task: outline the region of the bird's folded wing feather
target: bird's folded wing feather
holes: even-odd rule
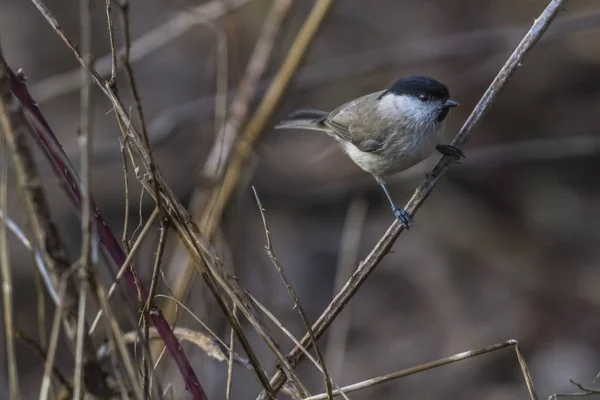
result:
[[[377,118],[376,111],[377,99],[381,92],[376,92],[359,98],[344,104],[330,113],[325,123],[332,131],[336,135],[342,139],[351,142],[361,150],[367,152],[377,151],[381,146],[381,142],[378,139],[380,132],[370,132],[370,127],[378,125],[372,123],[374,118]]]

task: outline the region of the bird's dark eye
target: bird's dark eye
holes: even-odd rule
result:
[[[424,93],[423,93],[419,95],[419,99],[423,102],[426,102],[430,100],[430,96],[428,94]]]

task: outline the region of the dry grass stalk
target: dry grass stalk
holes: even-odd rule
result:
[[[485,354],[509,347],[514,347],[519,363],[529,394],[531,400],[537,400],[537,396],[529,372],[527,365],[520,351],[517,340],[509,340],[507,341],[492,345],[479,349],[471,350],[431,362],[423,364],[378,377],[370,379],[343,387],[342,390],[348,393],[371,387],[386,382],[418,373],[428,370]],[[327,392],[321,394],[309,397],[302,400],[323,400],[328,398]],[[340,391],[336,390],[333,395],[340,395]]]
[[[288,292],[294,303],[295,308],[297,309],[309,337],[317,355],[317,361],[321,368],[320,369],[324,377],[326,390],[329,397],[332,398],[332,392],[331,379],[327,370],[324,359],[321,352],[314,334],[303,307],[300,302],[290,282],[286,276],[282,266],[275,254],[272,243],[270,231],[269,231],[264,209],[261,202],[256,189],[252,187],[263,224],[266,238],[266,244],[265,249],[272,263],[275,267],[283,282]]]

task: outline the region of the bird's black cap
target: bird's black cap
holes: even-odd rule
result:
[[[398,80],[386,91],[399,95],[407,95],[418,96],[422,94],[427,94],[431,96],[446,101],[449,97],[449,92],[447,86],[432,78],[424,76],[409,76]]]

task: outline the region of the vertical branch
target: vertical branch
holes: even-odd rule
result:
[[[144,341],[143,348],[144,346],[143,365],[143,382],[144,398],[149,398],[150,391],[148,365],[152,366],[152,358],[150,348],[150,326],[149,315],[150,311],[154,306],[154,299],[155,299],[162,260],[166,244],[168,225],[168,220],[165,218],[161,218],[160,236],[152,275],[151,284],[147,300],[142,309],[143,317]]]
[[[80,148],[81,158],[80,174],[82,181],[82,198],[81,205],[82,209],[81,228],[82,232],[81,265],[79,273],[81,280],[79,299],[75,360],[74,383],[74,399],[80,399],[82,391],[83,357],[83,350],[85,329],[87,297],[89,289],[87,275],[92,263],[91,256],[91,219],[90,186],[91,175],[89,158],[92,139],[91,125],[91,87],[92,81],[88,69],[91,64],[91,29],[91,0],[80,0],[79,4],[80,10],[81,47],[83,58],[88,68],[82,66],[81,71],[82,85],[80,95],[80,127],[78,140]]]
[[[9,396],[11,400],[20,398],[17,362],[16,357],[14,334],[15,334],[13,309],[13,290],[11,269],[7,237],[7,227],[6,219],[2,218],[0,225],[0,262],[4,318],[6,349],[6,359],[8,370]],[[5,109],[6,104],[3,101],[0,105],[0,130],[2,134],[0,137],[0,209],[4,215],[8,215],[7,189],[8,183],[8,150],[4,132],[10,129],[10,123],[8,119],[8,115]]]
[[[116,84],[117,64],[115,42],[115,36],[113,23],[112,19],[111,0],[106,0],[107,28],[108,26],[109,39],[111,51],[111,75],[108,84],[111,89],[115,90],[117,86]]]
[[[281,265],[276,256],[273,249],[271,238],[263,208],[259,197],[255,188],[252,187],[261,216],[265,232],[266,240],[266,244],[265,248],[270,259],[277,270],[300,315],[302,321],[317,355],[317,361],[321,366],[325,381],[326,392],[327,392],[330,398],[333,398],[331,380],[327,371],[324,359],[318,345],[314,334],[303,307],[300,302],[292,286],[286,276]]]

